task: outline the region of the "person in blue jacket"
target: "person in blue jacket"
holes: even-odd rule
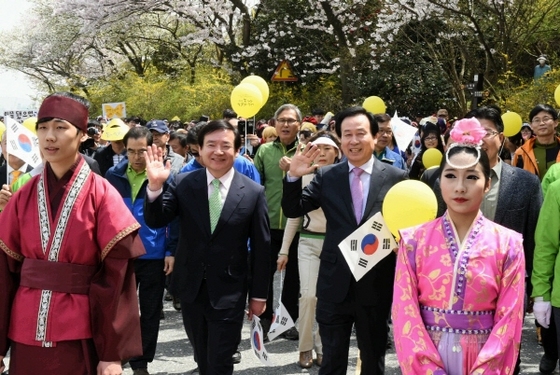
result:
[[[143,355],[130,359],[130,364],[134,374],[148,374],[147,370],[148,364],[154,360],[159,330],[165,284],[165,279],[173,270],[175,249],[178,241],[178,221],[174,221],[166,227],[155,229],[150,228],[145,222],[143,209],[147,183],[146,164],[144,154],[147,148],[152,145],[153,139],[151,132],[146,127],[134,127],[127,132],[123,139],[127,157],[115,166],[109,169],[105,176],[121,195],[125,203],[141,226],[139,233],[147,254],[135,260],[134,264],[139,298],[141,321],[141,328]]]

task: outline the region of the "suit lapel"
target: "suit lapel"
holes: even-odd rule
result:
[[[340,184],[340,197],[348,197],[348,199],[341,199],[345,204],[348,215],[349,220],[355,223],[356,219],[355,218],[353,204],[351,190],[350,186],[349,167],[347,162],[345,162],[340,164],[339,173],[339,181],[343,181],[345,182]]]
[[[224,227],[235,210],[238,206],[242,199],[244,195],[243,190],[245,186],[237,171],[234,171],[234,176],[229,190],[222,209],[219,219],[213,234],[217,233]]]
[[[372,216],[377,212],[372,212],[374,205],[381,190],[383,184],[386,177],[385,170],[386,166],[381,162],[375,159],[374,162],[371,176],[370,177],[369,191],[367,200],[366,205],[362,219],[360,224],[368,220]]]
[[[497,204],[495,213],[494,218],[494,222],[499,223],[503,221],[503,217],[505,213],[505,208],[510,207],[510,201],[513,196],[513,192],[510,187],[513,186],[515,179],[515,168],[511,167],[503,162],[502,167],[500,184],[497,197]]]
[[[194,179],[193,184],[193,203],[196,208],[197,215],[201,218],[196,222],[206,234],[210,235],[210,218],[208,200],[208,189],[206,177],[206,169],[201,169],[202,173],[198,173]]]

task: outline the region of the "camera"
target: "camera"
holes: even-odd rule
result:
[[[253,134],[255,134],[254,120],[239,120],[238,123],[238,131],[240,135]]]

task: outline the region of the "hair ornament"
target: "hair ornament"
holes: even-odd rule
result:
[[[459,120],[455,122],[453,128],[450,132],[450,144],[447,149],[446,156],[446,160],[447,164],[456,169],[465,169],[473,167],[479,162],[480,156],[480,147],[482,143],[482,139],[486,136],[487,132],[481,125],[477,119],[473,117]],[[452,163],[449,158],[449,151],[458,146],[474,148],[477,152],[477,156],[474,162],[469,158],[466,160],[459,159],[456,163]]]

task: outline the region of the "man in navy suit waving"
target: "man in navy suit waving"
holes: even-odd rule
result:
[[[174,182],[163,192],[164,183],[170,174],[169,162],[164,165],[161,151],[156,147],[149,148],[146,154],[148,180],[145,219],[148,226],[159,227],[167,224],[177,215],[180,220],[180,234],[170,288],[171,294],[180,298],[185,328],[192,332],[193,344],[201,375],[212,374],[231,374],[233,370],[232,356],[236,350],[240,337],[246,300],[249,295],[249,317],[262,314],[266,307],[269,280],[270,238],[266,201],[263,187],[233,169],[233,163],[239,149],[241,140],[236,130],[227,121],[217,120],[208,123],[199,133],[198,140],[201,155],[205,168],[177,175]]]
[[[299,217],[319,207],[323,209],[327,222],[326,235],[322,251],[317,286],[317,307],[316,316],[323,345],[323,362],[318,374],[346,374],[351,331],[354,323],[362,364],[360,373],[376,375],[384,373],[384,361],[388,335],[388,321],[392,299],[396,254],[391,254],[377,264],[359,281],[355,280],[337,245],[380,210],[387,191],[395,184],[406,178],[406,172],[375,159],[373,155],[378,125],[372,114],[358,106],[341,111],[336,117],[336,132],[341,140],[341,147],[348,161],[319,169],[311,183],[302,190],[300,177],[316,169],[312,162],[318,154],[317,146],[309,144],[292,158],[289,172],[284,182],[282,207],[287,217]]]

